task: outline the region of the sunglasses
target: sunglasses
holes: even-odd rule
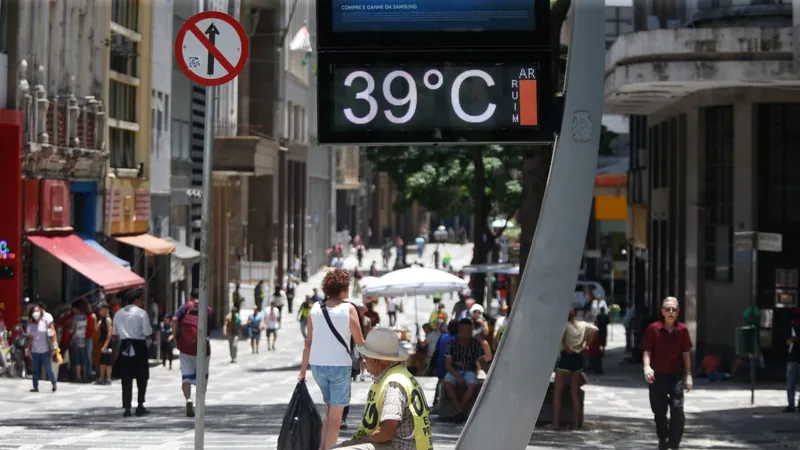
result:
[[[678,308],[676,307],[664,307],[666,308],[662,308],[662,311],[669,313],[676,313],[678,312]]]

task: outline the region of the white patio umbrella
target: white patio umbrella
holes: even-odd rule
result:
[[[466,281],[445,271],[430,268],[416,267],[412,267],[390,272],[380,277],[377,281],[366,287],[361,292],[366,296],[377,296],[426,295],[459,291],[467,287]],[[417,303],[415,298],[415,321],[418,325],[418,312]]]
[[[508,221],[504,219],[497,219],[492,222],[491,225],[492,228],[502,228],[504,227],[508,229],[511,229],[516,227],[516,225],[513,221],[509,220]]]
[[[378,281],[378,277],[371,276],[368,276],[364,277],[359,280],[359,284],[363,292],[363,289],[373,284]]]

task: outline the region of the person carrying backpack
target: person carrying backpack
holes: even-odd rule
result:
[[[182,384],[182,389],[186,402],[186,417],[195,417],[191,392],[191,386],[197,383],[197,352],[198,330],[198,314],[199,302],[197,290],[193,290],[190,297],[190,301],[180,307],[173,318],[172,327],[174,336],[173,341],[177,342],[177,346],[180,353],[179,359],[181,364]],[[214,311],[209,306],[208,311],[209,323],[213,323],[210,319]],[[206,360],[210,360],[210,345],[207,345]],[[208,370],[205,377],[208,379]]]

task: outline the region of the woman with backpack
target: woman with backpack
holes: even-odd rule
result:
[[[327,450],[335,445],[339,435],[344,408],[350,404],[351,378],[360,372],[360,357],[354,356],[354,345],[362,345],[364,341],[359,315],[354,305],[346,301],[349,295],[351,276],[347,270],[336,269],[329,272],[322,281],[322,287],[326,299],[313,305],[309,316],[308,329],[298,381],[302,383],[306,378],[306,371],[310,364],[315,379],[322,393],[327,409],[323,424],[321,449]]]

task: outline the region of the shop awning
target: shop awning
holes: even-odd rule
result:
[[[100,244],[95,240],[83,235],[79,235],[83,240],[83,241],[106,256],[131,271],[131,266],[129,262],[125,260],[120,258],[112,253],[106,249]]]
[[[185,263],[191,263],[199,261],[201,254],[200,252],[172,238],[168,237],[163,240],[172,243],[175,247],[175,251],[170,255],[173,257],[181,260]]]
[[[145,250],[148,255],[167,255],[171,254],[175,251],[176,245],[163,239],[147,234],[119,237],[114,237],[114,239],[125,244]]]
[[[104,289],[106,293],[112,293],[135,287],[140,287],[144,285],[144,279],[111,259],[84,241],[76,235],[72,234],[64,236],[27,236],[28,240],[38,247],[46,251],[79,273]]]

